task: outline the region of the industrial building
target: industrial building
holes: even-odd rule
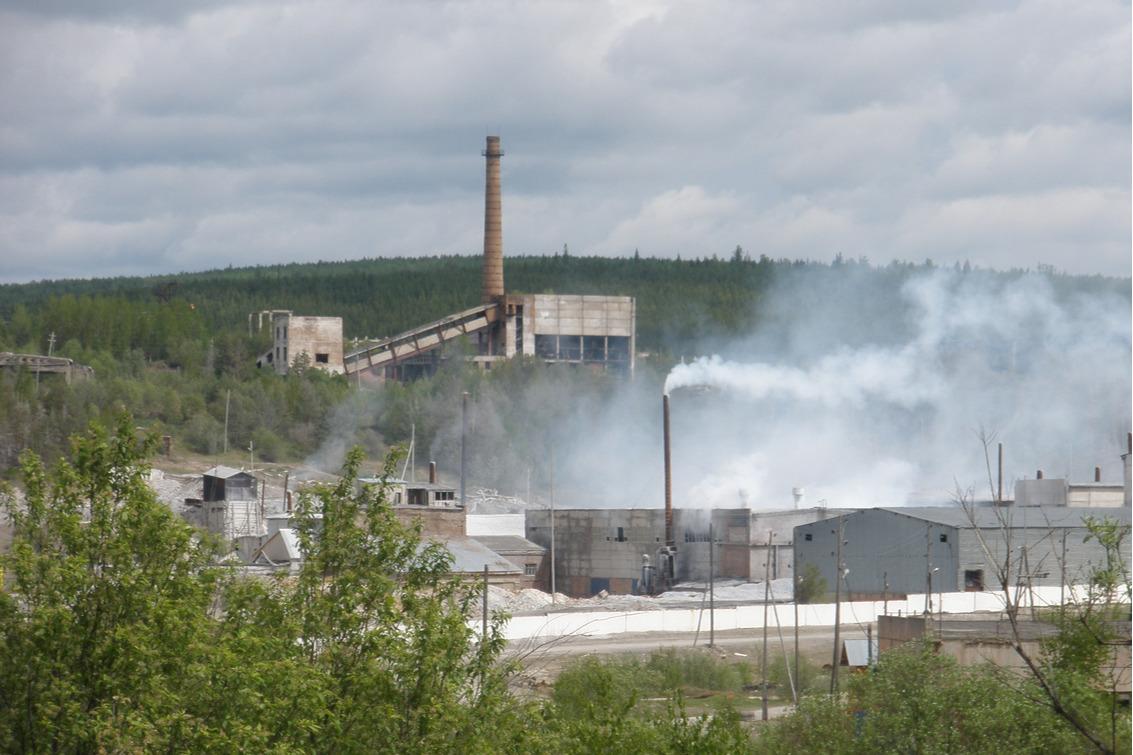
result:
[[[61,374],[67,384],[77,381],[91,378],[94,374],[93,368],[76,363],[71,359],[46,355],[0,352],[0,369],[34,373],[37,377],[42,374]]]
[[[261,504],[259,481],[251,474],[245,471],[219,465],[203,472],[201,498],[185,497],[183,513],[188,521],[229,541],[262,534],[264,516]]]
[[[473,580],[483,578],[485,566],[491,583],[515,590],[532,587],[542,563],[544,549],[520,536],[469,536],[465,508],[457,502],[454,488],[438,482],[435,463],[430,463],[430,476],[427,482],[374,478],[358,479],[357,486],[382,485],[396,519],[407,526],[419,526],[423,541],[440,543],[451,556],[451,573]],[[297,521],[289,503],[284,511],[265,516],[266,528],[256,547],[249,550],[241,544],[241,552],[248,550],[250,563],[276,568],[295,569],[303,559],[296,533]]]
[[[254,317],[260,330],[264,327],[265,314],[273,339],[272,347],[257,359],[257,368],[272,367],[277,374],[284,375],[298,362],[335,374],[343,374],[343,323],[340,317],[295,316],[290,310],[268,310],[249,315],[249,330],[251,335]]]
[[[497,361],[524,354],[548,362],[575,364],[622,373],[634,371],[636,306],[633,297],[568,294],[507,294],[504,283],[500,158],[504,155],[498,136],[488,136],[483,154],[486,159],[485,206],[482,291],[481,304],[345,354],[342,365],[347,374],[374,379],[407,379],[433,373],[441,359],[443,345],[455,339],[468,338],[475,350],[472,360],[488,369]]]
[[[1095,539],[1087,539],[1086,518],[1109,517],[1129,527],[1130,511],[1124,507],[1107,509],[1055,506],[1015,506],[1005,507],[976,507],[876,508],[847,513],[833,519],[797,526],[794,538],[794,561],[800,568],[813,563],[832,592],[837,582],[840,554],[844,593],[856,597],[902,594],[992,590],[1002,588],[997,582],[997,567],[1010,562],[1013,583],[1033,587],[1078,583],[1086,579],[1090,566],[1104,562],[1105,552]]]
[[[715,577],[760,582],[767,574],[773,579],[793,576],[792,534],[796,525],[838,516],[845,511],[819,508],[777,511],[759,511],[746,508],[710,509],[673,509],[674,575],[675,581],[705,581],[714,570]],[[630,509],[557,509],[554,513],[555,573],[557,590],[574,597],[586,597],[604,590],[614,594],[636,594],[645,592],[643,569],[647,566],[655,568],[665,559],[666,537],[665,510],[660,508]],[[551,545],[551,510],[529,509],[526,514],[526,538],[549,550]],[[540,579],[544,590],[549,586],[549,574]],[[717,547],[710,557],[709,549],[713,539]]]

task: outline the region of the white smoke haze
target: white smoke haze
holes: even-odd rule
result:
[[[937,270],[909,275],[853,265],[780,276],[757,305],[751,333],[727,343],[704,341],[709,352],[660,375],[644,360],[633,379],[604,378],[564,368],[506,365],[486,376],[478,372],[447,378],[433,400],[418,409],[418,466],[436,458],[444,482],[457,485],[460,460],[460,392],[470,390],[468,488],[486,487],[546,504],[550,498],[552,454],[558,507],[657,507],[663,505],[661,394],[671,394],[674,504],[685,508],[749,506],[758,509],[793,507],[792,487],[805,488],[804,506],[853,507],[948,503],[959,486],[987,499],[990,493],[981,432],[1005,444],[1005,493],[1010,496],[1014,479],[1044,475],[1090,482],[1095,464],[1102,467],[1103,481],[1121,482],[1120,458],[1131,422],[1131,339],[1129,282],[1026,274]],[[335,422],[365,430],[377,413],[387,411],[386,387],[346,405]],[[348,443],[334,443],[320,455],[327,464],[339,459]]]
[[[939,270],[909,278],[898,292],[905,309],[862,318],[871,297],[881,297],[876,277],[847,275],[841,282],[783,281],[763,311],[788,310],[793,317],[772,319],[787,332],[767,333],[757,324],[750,337],[671,369],[662,390],[671,394],[674,504],[684,507],[790,508],[793,486],[807,490],[803,505],[856,506],[948,503],[959,486],[984,499],[991,496],[981,433],[1005,444],[1005,494],[1011,495],[1013,481],[1043,469],[1047,476],[1090,482],[1095,464],[1103,468],[1103,481],[1120,482],[1125,434],[1130,425],[1130,301],[1120,289],[1034,274],[970,274]],[[657,506],[661,501],[660,390],[641,378],[606,403],[600,416],[577,416],[568,447],[560,506]],[[833,302],[826,311],[812,315],[793,307],[800,297],[796,286],[834,285],[810,296]],[[854,346],[839,344],[829,329],[853,329]],[[767,358],[748,361],[753,352]]]

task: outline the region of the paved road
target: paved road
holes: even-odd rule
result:
[[[569,656],[594,654],[642,653],[661,648],[686,648],[694,646],[705,647],[708,643],[708,632],[702,631],[697,638],[696,633],[657,632],[598,636],[578,635],[556,638],[539,638],[511,641],[508,646],[508,653],[514,655]],[[730,630],[715,632],[715,646],[735,653],[757,650],[762,640],[762,630]],[[800,628],[800,650],[808,654],[819,647],[833,643],[834,627]],[[843,638],[865,638],[865,633],[862,627],[844,625],[840,631]],[[779,635],[773,628],[768,634],[769,648],[779,648]],[[782,641],[789,650],[793,645],[793,632],[785,628]]]

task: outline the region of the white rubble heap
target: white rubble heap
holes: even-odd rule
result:
[[[516,615],[564,610],[595,609],[622,611],[656,610],[677,605],[695,607],[708,600],[707,584],[690,582],[677,585],[676,589],[655,596],[633,595],[602,595],[586,598],[572,598],[556,592],[553,602],[551,594],[535,589],[526,589],[516,592],[494,585],[488,585],[488,602],[490,611],[502,611]],[[751,583],[734,580],[719,580],[713,590],[717,604],[762,604],[767,586],[762,582]],[[771,602],[789,602],[792,598],[792,579],[785,578],[770,581]]]
[[[488,488],[475,488],[468,491],[466,509],[467,513],[472,514],[490,515],[497,514],[522,514],[529,508],[546,508],[541,504],[527,501],[517,496],[511,496],[500,494],[497,490]]]

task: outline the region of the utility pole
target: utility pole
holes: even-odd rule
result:
[[[409,474],[410,478],[410,482],[415,482],[415,423],[411,423],[411,437],[409,449],[409,461],[410,469]]]
[[[930,552],[931,546],[931,525],[926,524],[926,582],[925,605],[924,614],[931,619],[932,607],[932,569]]]
[[[489,573],[489,565],[485,564],[483,568],[483,579],[484,585],[482,603],[482,626],[481,643],[486,642],[488,633],[488,595]]]
[[[556,583],[555,533],[555,462],[554,445],[552,441],[550,448],[550,542],[550,581],[551,587],[552,603],[555,603]]]
[[[223,449],[225,454],[227,454],[228,448],[228,437],[229,415],[231,393],[231,389],[228,389],[226,397],[224,429],[224,438]]]
[[[467,428],[467,416],[469,392],[462,393],[461,437],[460,464],[460,492],[461,504],[467,511],[466,490]]]
[[[997,488],[996,503],[1002,505],[1003,499],[1003,468],[1004,464],[1003,445],[1001,441],[998,445],[998,483]]]
[[[1060,576],[1060,617],[1064,615],[1065,610],[1066,564],[1066,550],[1067,530],[1064,528],[1062,532],[1061,543]]]
[[[798,575],[797,562],[793,566],[793,590],[794,626],[794,672],[796,681],[794,693],[794,703],[797,707],[799,700],[799,689],[801,686],[801,680],[799,676],[799,613],[798,609],[799,603],[799,587],[803,579]]]
[[[761,695],[761,704],[762,720],[767,721],[769,717],[768,711],[767,694],[768,659],[767,658],[768,604],[770,600],[770,573],[771,551],[774,532],[769,530],[767,544],[767,556],[765,568],[765,593],[763,617],[762,658],[761,664],[762,672]]]
[[[714,578],[715,574],[714,553],[715,548],[714,531],[713,523],[710,520],[709,529],[709,593],[710,615],[710,634],[709,647],[714,647]]]
[[[831,696],[838,695],[838,675],[841,656],[840,635],[840,620],[841,588],[844,566],[842,562],[842,548],[844,536],[844,516],[840,516],[838,522],[836,549],[836,592],[833,659],[830,690]]]

